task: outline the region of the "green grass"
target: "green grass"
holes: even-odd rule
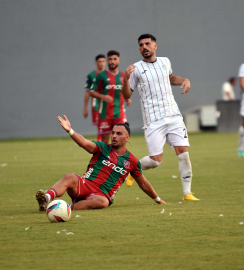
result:
[[[182,191],[177,158],[174,152],[165,144],[163,161],[159,168],[145,171],[145,176],[149,180],[160,197],[166,201],[167,205],[158,205],[140,190],[135,183],[130,189],[124,184],[115,198],[115,203],[107,209],[86,211],[73,211],[68,223],[51,224],[44,213],[38,211],[38,205],[34,196],[39,188],[48,189],[66,173],[74,172],[81,175],[84,173],[91,156],[79,147],[69,138],[0,141],[0,165],[7,162],[7,166],[0,166],[0,269],[133,269],[244,269],[244,225],[238,224],[244,221],[243,198],[244,184],[244,158],[238,158],[236,154],[237,142],[237,134],[201,133],[203,134],[190,134],[191,147],[189,149],[193,170],[192,190],[201,201],[189,202],[182,201]],[[132,136],[127,148],[139,159],[148,153],[143,136]],[[70,199],[66,194],[63,199],[70,203]],[[64,230],[75,233],[67,236]],[[171,178],[174,174],[178,178]]]

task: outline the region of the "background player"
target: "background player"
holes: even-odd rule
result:
[[[106,64],[106,60],[105,55],[101,54],[100,54],[96,56],[95,60],[95,64],[97,67],[97,69],[91,72],[87,75],[86,87],[84,88],[86,89],[84,103],[84,109],[83,114],[86,119],[88,116],[88,109],[87,109],[89,101],[90,95],[90,90],[97,75],[99,73],[105,69]],[[98,127],[99,115],[99,100],[95,98],[92,98],[91,106],[92,110],[92,123]],[[97,138],[98,139],[96,140],[101,141],[101,136],[98,131]]]
[[[120,54],[116,51],[112,50],[107,53],[108,69],[101,72],[97,75],[90,92],[90,95],[95,98],[100,99],[99,118],[99,132],[102,136],[102,142],[109,143],[110,136],[113,126],[117,123],[123,123],[127,121],[124,106],[124,98],[121,91],[124,77],[124,72],[119,71],[118,67],[120,62]],[[127,106],[131,106],[131,100],[127,98],[126,102]]]
[[[184,196],[182,200],[199,200],[191,194],[192,169],[187,148],[189,145],[186,127],[185,127],[182,116],[176,103],[173,95],[171,85],[181,85],[181,88],[185,87],[183,94],[187,93],[190,89],[190,82],[188,79],[179,77],[173,74],[170,61],[165,57],[156,57],[157,46],[155,37],[149,34],[145,34],[138,37],[139,49],[144,59],[130,66],[126,69],[122,91],[125,98],[130,98],[135,88],[138,90],[141,101],[141,105],[143,117],[145,133],[145,137],[148,149],[149,155],[141,159],[141,165],[144,170],[159,166],[162,160],[163,151],[163,147],[166,141],[172,149],[174,147],[178,157],[183,191]]]
[[[72,198],[72,210],[107,208],[112,203],[115,195],[129,173],[131,173],[142,190],[159,204],[165,204],[165,202],[160,199],[150,184],[141,172],[141,166],[139,160],[126,150],[126,144],[130,137],[130,129],[128,124],[121,123],[114,126],[112,133],[112,144],[110,145],[100,142],[94,142],[87,140],[81,135],[73,131],[70,122],[64,114],[64,119],[59,116],[58,119],[61,125],[70,135],[75,142],[89,153],[92,153],[93,155],[87,169],[86,173],[82,176],[74,174],[67,174],[49,190],[48,190],[46,194],[41,190],[38,191],[36,195],[39,205],[39,210],[42,211],[46,210],[46,205],[49,201],[61,196],[67,191],[68,195]]]
[[[240,82],[241,92],[241,102],[240,113],[242,117],[242,124],[239,129],[239,139],[238,152],[238,156],[243,157],[244,157],[243,145],[244,139],[244,63],[240,66],[239,73]]]

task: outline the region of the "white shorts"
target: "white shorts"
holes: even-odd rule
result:
[[[144,131],[146,142],[149,154],[149,156],[154,156],[163,153],[163,148],[166,141],[171,149],[174,146],[189,146],[188,136],[187,132],[182,116],[175,116],[173,117],[167,117],[151,123],[148,128]]]
[[[242,96],[240,108],[240,114],[243,118],[244,116],[244,94],[242,94]]]

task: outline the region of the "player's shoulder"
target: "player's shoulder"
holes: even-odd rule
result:
[[[95,76],[95,70],[91,71],[90,74],[89,72],[87,76],[90,77]]]
[[[141,60],[137,62],[132,65],[138,66],[142,66],[140,65],[145,61]]]
[[[169,58],[167,57],[157,57],[158,62],[159,61],[166,62],[170,62]]]
[[[137,164],[139,161],[139,159],[132,154],[132,153],[128,151],[129,156],[128,154],[129,158],[129,160],[132,161],[132,162]]]

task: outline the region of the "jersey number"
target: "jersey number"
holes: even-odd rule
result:
[[[184,137],[185,138],[187,138],[187,132],[185,128],[184,127],[183,132],[185,132]]]

